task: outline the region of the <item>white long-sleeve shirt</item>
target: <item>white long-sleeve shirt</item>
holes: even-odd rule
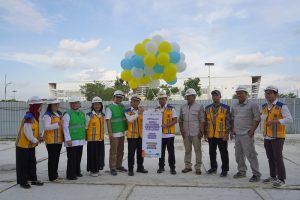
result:
[[[66,147],[70,147],[67,143],[66,141],[71,141],[71,138],[69,130],[70,115],[67,112],[65,115],[64,113],[63,120],[63,130],[64,134],[65,144]],[[73,140],[72,142],[72,146],[82,146],[86,144],[86,141],[84,140]]]
[[[24,123],[24,133],[27,139],[31,142],[35,144],[38,143],[39,139],[38,141],[38,138],[35,138],[32,130],[32,124],[30,123]]]

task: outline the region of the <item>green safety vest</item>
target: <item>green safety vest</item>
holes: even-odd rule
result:
[[[72,142],[74,140],[84,140],[85,138],[86,133],[85,132],[85,126],[86,120],[85,115],[82,111],[76,112],[72,110],[68,110],[63,114],[67,113],[70,115],[69,130]]]
[[[125,114],[125,108],[123,104],[117,104],[119,105],[112,104],[108,105],[108,106],[112,113],[112,116],[110,120],[111,122],[112,129],[112,133],[114,133],[123,132],[127,130],[127,124]]]

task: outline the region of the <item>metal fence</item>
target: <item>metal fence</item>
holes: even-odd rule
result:
[[[28,108],[27,102],[0,102],[0,138],[14,138],[18,130],[20,122]],[[295,99],[281,99],[281,101],[286,103],[294,119],[294,123],[287,126],[287,134],[293,134],[300,133],[300,98]],[[158,106],[158,101],[145,101],[140,104],[146,108],[153,108]],[[172,104],[175,108],[179,115],[179,110],[181,105],[186,102],[183,100],[177,100],[175,101],[169,101],[168,103]],[[91,104],[90,102],[82,102],[81,106],[82,112],[89,112]],[[64,102],[60,104],[60,106],[62,112],[69,108],[68,103]],[[202,104],[205,106],[212,102],[208,100],[197,100],[197,102]],[[252,101],[254,101],[261,105],[266,101],[263,99],[256,99]],[[236,100],[222,100],[223,103],[230,105]],[[261,123],[257,131],[258,133],[262,132],[262,125]],[[127,108],[129,106],[129,102],[123,102]],[[42,115],[45,111],[46,105],[43,106]],[[111,102],[104,102],[104,106],[108,105]],[[40,129],[43,130],[43,128],[41,125]],[[178,131],[178,124],[176,128]]]

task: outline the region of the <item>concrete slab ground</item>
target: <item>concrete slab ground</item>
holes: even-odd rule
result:
[[[149,158],[145,158],[144,166],[150,173],[144,174],[135,173],[135,176],[130,177],[125,173],[120,173],[115,178],[109,174],[108,161],[109,144],[106,145],[106,165],[100,177],[91,177],[86,171],[86,146],[85,146],[81,165],[84,176],[75,181],[64,180],[60,183],[49,183],[47,175],[47,152],[44,144],[39,145],[36,149],[38,178],[46,182],[43,187],[33,187],[29,190],[25,190],[16,185],[15,164],[15,153],[14,142],[6,141],[0,141],[0,200],[15,199],[29,199],[42,198],[43,200],[58,199],[71,200],[106,199],[166,199],[170,200],[183,199],[273,199],[300,199],[300,134],[298,135],[289,135],[286,140],[284,152],[284,158],[287,174],[287,186],[283,189],[273,189],[270,185],[266,185],[262,183],[251,183],[247,180],[252,176],[249,166],[246,178],[236,180],[232,178],[236,171],[237,166],[235,162],[234,151],[234,145],[232,141],[229,144],[230,168],[228,177],[224,178],[219,178],[220,168],[216,175],[207,175],[206,172],[210,166],[208,150],[208,145],[205,141],[202,144],[203,158],[202,175],[196,175],[194,170],[186,174],[180,173],[184,166],[184,148],[181,137],[177,137],[175,143],[176,165],[177,175],[170,175],[168,164],[166,162],[166,171],[160,175],[156,173],[158,166],[158,159]],[[256,145],[262,178],[266,178],[269,174],[268,164],[263,145],[262,138],[258,136],[256,139]],[[63,146],[59,166],[59,175],[65,177],[66,164],[67,159],[64,146]],[[125,152],[123,165],[127,168],[127,142],[125,145]],[[221,162],[218,154],[219,169]]]

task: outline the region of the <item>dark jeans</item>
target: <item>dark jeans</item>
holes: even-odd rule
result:
[[[172,138],[162,138],[161,154],[161,158],[159,158],[159,168],[164,168],[165,164],[165,152],[166,148],[167,148],[169,156],[168,158],[168,162],[170,167],[170,169],[175,169],[175,160],[174,143],[174,137],[170,137]]]
[[[22,185],[28,183],[28,181],[35,181],[37,180],[36,169],[36,163],[35,148],[24,148],[16,147],[16,167],[17,183]]]
[[[133,171],[134,166],[134,162],[135,152],[137,152],[137,169],[140,170],[144,169],[143,162],[144,162],[144,158],[142,156],[142,138],[128,138],[128,167],[129,171]]]
[[[100,148],[99,141],[88,141],[87,146],[87,171],[90,172],[95,173],[99,172],[100,164]]]
[[[270,172],[270,176],[275,178],[276,177],[281,180],[283,181],[286,179],[286,175],[285,166],[283,161],[283,157],[282,152],[285,139],[277,138],[279,139],[275,139],[267,140],[269,139],[264,139],[264,145],[266,152],[267,157],[268,159]]]
[[[75,146],[73,147],[69,147],[65,148],[67,149],[67,178],[70,179],[76,178],[80,173],[81,175],[81,171],[80,167],[82,155],[83,146]]]
[[[60,155],[61,150],[62,146],[62,144],[46,144],[46,146],[48,153],[48,176],[50,181],[52,181],[58,178],[58,167]]]
[[[228,148],[228,142],[223,140],[222,138],[208,138],[209,146],[209,153],[210,157],[211,169],[216,169],[218,168],[217,159],[216,161],[217,153],[217,148],[218,146],[221,157],[222,163],[221,169],[222,167],[222,171],[226,172],[229,171],[229,160],[228,151],[227,146]]]

